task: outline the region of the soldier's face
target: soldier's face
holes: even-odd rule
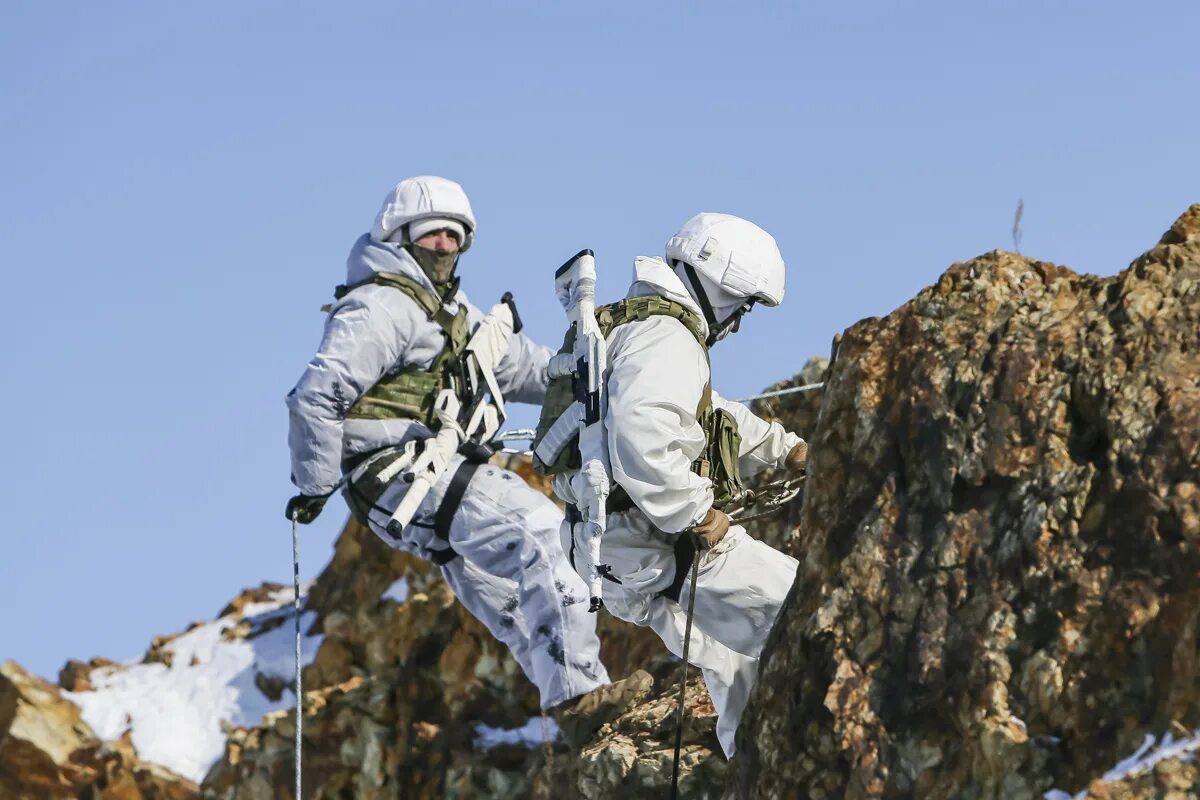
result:
[[[434,252],[446,254],[457,252],[461,247],[455,234],[447,229],[441,229],[424,235],[414,242],[417,246]]]

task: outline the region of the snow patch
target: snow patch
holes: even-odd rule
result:
[[[539,716],[530,718],[523,726],[509,729],[492,727],[481,723],[475,725],[475,743],[478,748],[488,749],[501,745],[514,745],[532,749],[545,743],[557,741],[559,734],[558,725],[552,718]]]
[[[1136,777],[1150,772],[1158,762],[1170,758],[1178,758],[1187,762],[1194,760],[1196,752],[1200,752],[1200,729],[1196,729],[1189,737],[1177,741],[1169,731],[1155,749],[1156,737],[1150,734],[1145,735],[1142,745],[1129,757],[1123,760],[1103,775],[1101,781],[1106,784],[1117,782],[1129,777]],[[1089,795],[1086,789],[1073,796],[1057,788],[1043,794],[1043,800],[1083,800]]]
[[[198,625],[161,648],[171,654],[171,665],[132,660],[116,666],[94,669],[89,675],[95,690],[63,693],[81,709],[83,719],[103,740],[116,740],[128,729],[140,757],[200,783],[214,762],[222,756],[228,727],[254,727],[265,714],[294,706],[295,631],[292,622],[293,591],[289,588],[275,593],[268,602],[248,604],[241,613]],[[273,702],[255,684],[257,674],[281,681],[285,692]],[[302,662],[308,664],[313,659],[323,637],[315,635],[302,637]],[[251,627],[245,638],[226,639],[224,632],[242,624]],[[315,611],[302,615],[301,630],[306,630],[315,622]]]
[[[407,600],[409,593],[409,588],[407,580],[402,577],[395,581],[387,591],[382,595],[382,599],[387,599],[392,600],[398,604],[402,604]]]

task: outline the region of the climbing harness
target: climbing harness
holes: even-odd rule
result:
[[[405,457],[391,467],[411,485],[385,526],[389,535],[398,539],[456,454],[463,453],[471,466],[460,466],[455,476],[456,492],[459,500],[475,470],[492,453],[487,444],[497,432],[505,416],[504,402],[494,372],[508,350],[510,337],[523,328],[510,292],[506,293],[475,329],[463,351],[461,385],[440,390],[434,402],[433,412],[437,422],[434,435],[420,442],[413,440],[405,445]],[[444,502],[438,513],[441,518],[445,509],[444,529],[448,532],[449,522],[458,504]]]

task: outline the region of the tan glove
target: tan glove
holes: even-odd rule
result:
[[[731,522],[728,516],[723,512],[714,508],[710,508],[703,520],[692,529],[698,540],[701,549],[710,549],[720,542],[728,532]]]
[[[798,473],[806,470],[808,453],[808,447],[807,443],[802,441],[791,449],[785,460],[785,467],[789,472]]]

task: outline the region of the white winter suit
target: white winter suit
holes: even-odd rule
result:
[[[682,656],[690,578],[684,580],[680,603],[660,595],[676,578],[675,540],[704,518],[714,501],[711,481],[692,472],[691,465],[704,449],[705,437],[695,413],[711,372],[703,347],[680,321],[670,316],[655,316],[617,326],[608,337],[608,411],[606,420],[612,477],[629,494],[635,508],[608,515],[600,559],[621,583],[603,582],[605,606],[617,617],[653,629],[675,655]],[[719,716],[717,734],[726,755],[733,756],[735,732],[757,674],[758,657],[798,569],[796,560],[748,536],[744,528],[734,524],[720,543],[700,557],[689,660],[701,669]],[[745,406],[722,399],[714,390],[711,402],[735,416],[741,437],[739,467],[745,477],[769,467],[783,467],[786,456],[801,438],[753,415]],[[639,258],[635,263],[634,282],[627,296],[660,295],[686,306],[704,317],[677,275],[661,259]],[[563,524],[564,548],[577,554],[589,552],[582,525]],[[556,477],[555,490],[566,502],[576,503],[567,474]],[[575,555],[577,569],[587,566]]]
[[[566,561],[557,535],[562,511],[512,472],[487,464],[476,470],[449,527],[449,542],[436,536],[431,523],[462,457],[455,456],[398,541],[386,532],[386,524],[410,486],[397,476],[383,491],[369,515],[369,528],[387,544],[439,562],[447,544],[460,555],[441,566],[443,576],[465,607],[508,647],[527,676],[540,690],[542,708],[548,708],[609,682],[600,658],[594,615],[587,612],[588,590]],[[389,286],[367,284],[353,290],[332,306],[318,352],[288,397],[293,481],[305,496],[331,493],[339,479],[342,465],[366,454],[431,436],[425,424],[409,419],[367,419],[345,418],[353,403],[385,375],[406,366],[427,370],[446,344],[442,330],[408,294]],[[522,334],[513,334],[508,352],[496,370],[497,383],[508,401],[541,403],[547,383],[546,366],[551,353]],[[363,235],[353,247],[347,263],[347,286],[368,279],[373,272],[392,272],[415,280],[436,296],[433,285],[402,246]],[[466,303],[472,331],[484,316],[461,291],[443,306],[453,316]]]

